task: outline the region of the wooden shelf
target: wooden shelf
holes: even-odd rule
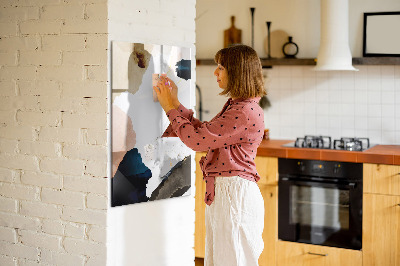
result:
[[[264,58],[260,58],[263,67],[270,67],[278,65],[316,65],[316,59],[312,58],[274,58],[270,59]],[[400,65],[400,57],[363,57],[359,58],[353,58],[352,62],[354,66],[355,65]],[[196,59],[196,66],[203,65],[215,65],[214,59]]]
[[[262,66],[267,67],[277,65],[316,65],[315,59],[311,58],[274,58],[270,59],[264,58],[260,58]],[[197,59],[196,62],[197,65],[216,65],[216,64],[213,59]]]
[[[352,61],[353,65],[400,65],[400,57],[362,57],[360,58],[353,58],[353,60]]]
[[[266,66],[283,65],[316,65],[316,60],[313,58],[270,58],[272,59],[264,58],[260,58],[262,66]]]

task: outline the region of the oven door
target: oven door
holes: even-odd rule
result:
[[[278,225],[278,238],[282,240],[336,247],[360,250],[362,246],[362,181],[356,182],[349,182],[336,180],[332,179],[328,180],[312,177],[284,177],[280,176],[279,182]]]

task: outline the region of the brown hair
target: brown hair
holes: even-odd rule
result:
[[[214,59],[216,63],[221,65],[227,70],[228,76],[228,83],[227,88],[222,91],[219,95],[227,95],[234,98],[244,98],[261,97],[266,95],[263,78],[261,62],[255,50],[248,46],[244,45],[234,45],[227,48],[223,48],[217,52]]]

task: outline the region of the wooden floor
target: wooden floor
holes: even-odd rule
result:
[[[195,266],[203,266],[204,264],[204,259],[202,258],[195,258]]]

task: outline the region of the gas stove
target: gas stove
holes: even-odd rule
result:
[[[305,135],[307,136],[297,138],[295,142],[289,143],[282,146],[288,147],[305,148],[329,149],[351,151],[363,151],[370,148],[371,146],[368,138],[357,138],[343,137],[332,141],[330,136],[319,136]]]

